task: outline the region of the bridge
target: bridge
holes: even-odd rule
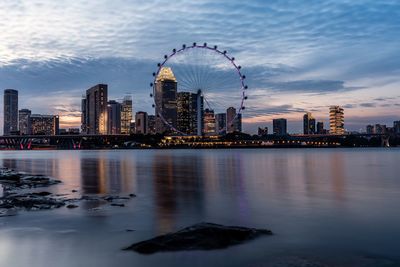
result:
[[[400,145],[400,136],[384,134],[355,134],[333,135],[268,135],[260,137],[245,134],[221,136],[172,136],[152,135],[95,135],[77,134],[75,135],[20,135],[0,136],[0,149],[7,150],[55,149],[68,149],[72,150],[83,149],[124,148],[154,148],[195,147],[201,148],[212,147],[263,147],[267,146],[286,147],[332,147],[343,146],[347,147],[368,146],[382,146],[387,147],[391,145],[390,143]]]
[[[118,147],[134,143],[131,136],[127,135],[12,135],[8,136],[0,136],[0,148],[3,149],[24,150],[37,149],[88,149],[93,148],[114,147],[112,146]]]

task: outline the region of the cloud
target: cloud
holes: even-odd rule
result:
[[[360,107],[364,107],[369,108],[374,107],[377,105],[374,103],[363,103],[359,104]]]

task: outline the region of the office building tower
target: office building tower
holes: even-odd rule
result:
[[[332,106],[329,108],[330,118],[330,134],[339,134],[337,135],[343,134],[345,133],[344,124],[344,110],[342,107],[338,106]]]
[[[242,131],[242,118],[241,114],[237,114],[236,111],[237,110],[233,107],[229,107],[226,112],[226,119],[227,127],[226,125],[227,133],[240,132]]]
[[[367,125],[366,128],[366,133],[369,134],[373,134],[374,132],[374,126],[372,125]]]
[[[177,93],[177,129],[181,132],[190,135],[201,135],[203,124],[203,118],[204,114],[203,107],[204,103],[203,97],[200,90],[196,93],[182,92]]]
[[[216,133],[216,123],[214,113],[214,111],[210,109],[205,109],[204,112],[204,131],[203,129],[204,135],[215,135]]]
[[[303,133],[306,135],[315,134],[316,123],[315,119],[310,112],[307,112],[303,117]]]
[[[31,131],[33,135],[58,135],[59,133],[59,116],[57,115],[50,115],[32,114],[30,117]]]
[[[156,79],[155,90],[155,104],[156,126],[156,133],[163,133],[170,130],[170,127],[177,128],[177,81],[170,67],[163,67],[160,71]],[[163,122],[165,121],[168,125]]]
[[[155,115],[148,115],[148,134],[154,134],[156,133],[155,126]]]
[[[135,128],[136,134],[148,134],[148,116],[146,112],[140,111],[136,113],[135,118]]]
[[[87,134],[107,134],[107,112],[108,92],[108,88],[107,84],[99,84],[92,87],[86,91],[85,110],[85,125]]]
[[[128,95],[124,97],[122,102],[121,119],[121,134],[129,134],[130,132],[130,124],[132,120],[133,116],[132,99],[132,97]]]
[[[393,130],[395,134],[400,134],[400,121],[394,121],[393,124]]]
[[[320,122],[322,121],[318,122],[317,121],[316,133],[319,134],[326,134],[326,132],[324,128],[324,122]]]
[[[81,132],[83,133],[87,133],[86,118],[87,118],[86,113],[86,95],[83,95],[81,101]]]
[[[3,132],[4,130],[4,135],[9,135],[18,131],[18,91],[13,89],[8,89],[4,90],[4,123]]]
[[[121,117],[122,105],[118,102],[114,100],[109,100],[107,106],[107,133],[111,135],[117,134],[121,134]]]
[[[219,113],[215,115],[215,120],[216,124],[215,129],[216,127],[216,134],[221,135],[225,135],[226,133],[226,113]]]
[[[385,134],[387,133],[387,129],[386,125],[376,124],[375,123],[374,129],[374,133],[377,134]]]
[[[286,135],[287,133],[287,120],[283,118],[278,118],[280,119],[273,119],[273,134],[276,135]]]
[[[130,134],[135,134],[136,130],[136,123],[135,122],[131,122],[130,125]]]
[[[268,127],[262,127],[264,128],[258,127],[258,136],[264,136],[268,135]]]
[[[30,135],[31,133],[31,123],[30,119],[31,115],[31,110],[27,109],[22,109],[20,110],[19,111],[19,131],[21,135]]]

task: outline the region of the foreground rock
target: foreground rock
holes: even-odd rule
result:
[[[6,196],[0,199],[0,209],[15,209],[36,210],[59,208],[65,205],[65,201],[35,193],[26,193],[28,194]]]
[[[39,192],[35,192],[36,188],[50,187],[51,186],[62,182],[43,175],[33,175],[17,172],[13,170],[5,168],[0,168],[0,184],[3,190],[2,195],[0,194],[0,217],[14,216],[18,210],[38,210],[59,208],[65,206],[70,209],[79,207],[73,203],[80,201],[96,201],[102,204],[101,202],[111,202],[112,206],[124,207],[125,205],[122,203],[130,199],[135,195],[132,194],[128,197],[111,195],[107,196],[83,196],[79,199],[63,197],[66,195],[54,195],[50,192],[45,191]]]
[[[132,250],[144,254],[150,254],[158,252],[197,250],[205,250],[222,249],[234,245],[243,243],[264,235],[272,235],[271,230],[231,226],[226,226],[210,223],[199,223],[181,230],[177,232],[159,236],[152,239],[133,244],[124,250]]]
[[[53,179],[49,177],[42,175],[31,175],[17,172],[9,169],[1,168],[0,171],[0,184],[2,184],[5,192],[13,190],[33,188],[42,187],[46,187],[57,184],[61,183],[61,181]]]

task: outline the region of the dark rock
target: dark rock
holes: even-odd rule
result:
[[[129,198],[129,197],[113,196],[107,196],[103,197],[103,199],[109,202],[111,202],[115,200],[128,200]]]
[[[74,189],[75,190],[71,190],[71,192],[75,193],[78,192],[78,191]]]
[[[125,207],[125,204],[121,203],[112,203],[111,206]]]
[[[66,206],[68,209],[78,208],[80,206],[78,206],[74,204],[70,204]]]
[[[254,239],[263,235],[272,235],[271,230],[241,227],[231,226],[226,226],[210,223],[201,223],[185,228],[177,232],[159,236],[152,239],[133,244],[124,250],[132,250],[142,254],[150,254],[158,252],[170,251],[201,250],[209,250],[226,248],[230,246],[239,244]]]
[[[136,197],[136,195],[132,193],[128,195],[130,196],[128,197],[134,198],[132,197]]]
[[[36,192],[32,193],[32,195],[43,196],[48,196],[52,194],[53,193],[47,192]]]
[[[2,198],[0,204],[0,208],[10,209],[13,208],[22,208],[27,210],[50,209],[55,208],[59,208],[65,205],[64,201],[49,197],[40,196],[30,193],[26,194],[9,196]]]
[[[126,232],[134,232],[136,230],[130,229],[126,229]]]

